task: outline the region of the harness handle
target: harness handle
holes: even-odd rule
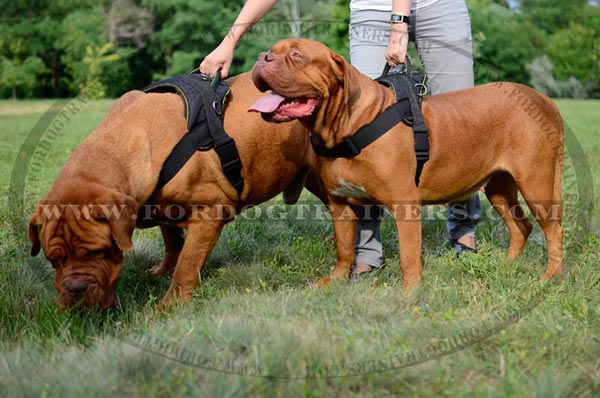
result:
[[[217,87],[218,87],[222,80],[221,69],[218,69],[215,76],[212,80],[210,85],[212,89],[215,89]]]
[[[410,58],[407,53],[406,58],[405,64],[405,69],[408,77],[412,79],[412,66]],[[386,63],[383,70],[382,75],[388,75],[391,68],[391,67],[386,61]]]
[[[211,83],[210,85],[213,90],[217,87],[218,87],[222,80],[221,70],[219,69],[218,69],[214,78],[212,78]],[[199,68],[196,68],[187,74],[190,75],[194,74],[198,74],[202,75],[204,81],[210,79],[210,75],[205,74],[201,73]]]

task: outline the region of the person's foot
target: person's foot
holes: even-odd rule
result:
[[[359,276],[363,274],[367,274],[371,272],[375,268],[370,265],[366,263],[362,263],[360,262],[356,264],[352,275]]]
[[[459,238],[454,245],[458,258],[463,254],[471,253],[476,254],[477,250],[475,247],[475,238],[471,236],[464,236]]]
[[[475,247],[475,238],[472,236],[468,236],[466,235],[459,238],[457,242],[472,249],[476,248]]]
[[[366,263],[362,263],[358,262],[360,263],[355,264],[351,273],[350,277],[352,281],[357,281],[366,277],[372,273],[374,271],[378,269],[378,268],[372,266]]]

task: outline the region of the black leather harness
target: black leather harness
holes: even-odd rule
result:
[[[223,115],[227,97],[230,92],[228,85],[220,79],[220,71],[212,81],[208,75],[192,72],[191,74],[179,76],[155,82],[144,88],[143,91],[161,93],[170,92],[179,94],[183,101],[188,130],[182,139],[173,149],[163,165],[155,191],[161,190],[183,167],[196,151],[207,151],[214,148],[219,157],[224,173],[237,192],[240,197],[244,187],[244,181],[241,175],[242,165],[235,142],[225,131],[223,125]]]
[[[402,122],[412,127],[414,132],[415,146],[417,165],[415,180],[418,186],[421,173],[425,163],[429,158],[429,139],[428,131],[421,112],[421,101],[423,96],[427,94],[426,77],[424,73],[417,72],[413,73],[411,69],[410,62],[407,57],[407,66],[405,71],[389,73],[389,64],[385,67],[382,75],[376,81],[393,90],[396,95],[397,102],[388,108],[374,119],[371,123],[362,127],[354,134],[345,138],[341,143],[334,147],[330,148],[317,145],[311,140],[313,148],[316,154],[324,157],[337,158],[344,157],[348,158],[356,156],[366,147],[375,141],[397,124]]]

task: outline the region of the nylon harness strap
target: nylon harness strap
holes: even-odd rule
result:
[[[403,85],[408,96],[410,105],[411,107],[413,131],[415,143],[415,150],[417,161],[417,167],[415,179],[416,184],[418,187],[420,178],[424,165],[429,158],[429,135],[421,110],[420,104],[421,102],[415,91],[414,83],[408,78],[397,79]]]
[[[242,166],[235,142],[225,131],[223,125],[223,111],[226,98],[230,91],[228,86],[220,80],[220,75],[211,82],[208,76],[197,73],[193,73],[156,82],[144,88],[144,92],[174,92],[180,95],[184,103],[185,115],[188,126],[188,131],[180,141],[172,150],[162,167],[155,191],[161,190],[184,166],[196,151],[206,151],[214,148],[219,157],[224,173],[237,192],[240,197],[244,187],[244,181],[241,175]]]
[[[353,135],[345,138],[340,144],[331,148],[320,146],[313,143],[312,145],[316,154],[321,156],[333,158],[358,156],[363,149],[382,136],[389,130],[403,120],[412,117],[411,108],[407,97],[405,99],[389,107],[372,122],[362,127]]]
[[[384,70],[384,75],[375,80],[393,89],[397,97],[397,102],[389,107],[369,124],[362,127],[354,134],[346,138],[339,144],[331,148],[320,146],[311,141],[315,153],[320,156],[334,158],[344,157],[348,158],[356,156],[366,147],[382,136],[398,123],[402,122],[413,127],[417,162],[415,181],[417,186],[425,163],[429,158],[429,144],[428,131],[420,107],[420,97],[423,93],[417,94],[417,91],[421,92],[421,87],[425,87],[424,82],[427,77],[423,77],[423,83],[417,83],[405,73],[399,73],[387,74]]]

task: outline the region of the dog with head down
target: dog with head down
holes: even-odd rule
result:
[[[298,123],[274,126],[245,110],[262,95],[252,83],[249,73],[227,80],[231,90],[224,118],[224,129],[235,140],[242,165],[242,175],[245,185],[240,197],[225,176],[217,153],[213,150],[197,151],[172,180],[159,190],[155,190],[162,166],[172,149],[188,130],[182,100],[178,94],[130,92],[121,97],[112,107],[95,130],[72,153],[47,195],[39,202],[30,220],[29,235],[32,242],[31,254],[35,256],[42,250],[56,271],[54,280],[60,307],[66,309],[76,305],[103,310],[117,305],[116,286],[123,264],[123,255],[133,248],[132,235],[135,228],[159,225],[165,243],[165,255],[161,263],[150,270],[155,274],[173,272],[172,283],[161,304],[166,305],[176,297],[184,301],[189,300],[193,288],[199,285],[199,275],[224,226],[240,210],[265,201],[283,192],[286,204],[296,202],[314,165],[314,156],[305,129]],[[319,191],[319,181],[310,178],[308,185],[315,192]]]
[[[562,119],[556,107],[549,98],[526,86],[510,83],[491,83],[469,89],[423,98],[422,113],[429,131],[430,157],[423,169],[418,187],[414,181],[417,168],[413,130],[400,122],[353,157],[318,157],[317,170],[326,188],[333,218],[337,249],[337,261],[331,275],[317,282],[323,286],[335,279],[347,279],[354,260],[354,240],[356,229],[355,205],[372,204],[386,206],[394,216],[399,238],[400,262],[405,290],[411,289],[422,278],[420,205],[458,202],[467,198],[483,186],[488,199],[507,224],[510,233],[509,260],[520,256],[532,227],[517,199],[520,192],[546,237],[548,251],[545,279],[559,274],[563,266],[563,241],[561,191],[564,140]],[[273,91],[252,105],[251,111],[261,112],[266,120],[277,122],[298,120],[310,131],[313,143],[321,147],[334,148],[397,101],[393,91],[365,76],[321,43],[301,39],[281,41],[259,56],[253,70],[253,82],[262,91]]]

